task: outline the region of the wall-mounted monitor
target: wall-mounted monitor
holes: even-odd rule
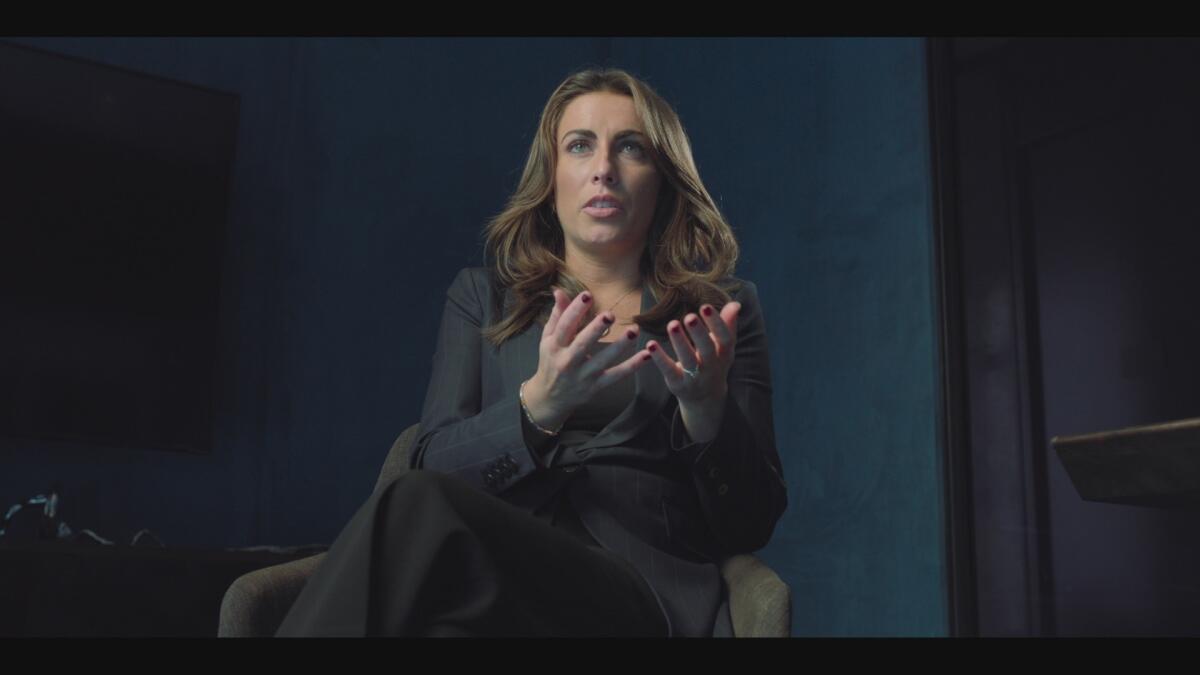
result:
[[[0,438],[66,442],[87,446],[207,453],[211,451],[222,260],[227,242],[231,176],[238,122],[239,97],[232,94],[0,41]]]

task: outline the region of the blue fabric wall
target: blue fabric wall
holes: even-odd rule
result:
[[[545,98],[570,70],[609,63],[644,77],[677,108],[691,137],[702,175],[744,245],[738,275],[757,282],[766,311],[774,377],[777,432],[792,504],[762,556],[793,589],[795,635],[944,635],[947,629],[936,395],[929,153],[924,44],[916,39],[21,39],[23,44],[240,94],[242,114],[232,192],[230,248],[224,273],[216,449],[207,457],[0,441],[0,501],[4,506],[61,481],[67,522],[122,541],[147,527],[171,546],[220,547],[330,543],[368,494],[395,435],[419,419],[445,289],[460,267],[483,264],[480,229],[516,184]]]

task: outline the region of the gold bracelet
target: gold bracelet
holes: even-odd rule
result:
[[[559,430],[553,431],[544,428],[537,424],[533,418],[526,404],[523,392],[527,380],[522,382],[519,391],[520,404],[526,417],[533,426],[543,433],[549,436],[557,436],[561,429],[561,425]]]

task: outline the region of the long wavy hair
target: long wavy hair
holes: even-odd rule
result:
[[[652,146],[655,165],[664,179],[639,265],[643,284],[648,284],[658,301],[653,308],[632,318],[641,328],[664,334],[668,322],[709,303],[719,308],[731,300],[737,284],[732,277],[740,249],[732,230],[700,179],[687,136],[676,112],[648,84],[619,69],[590,69],[571,74],[554,91],[545,106],[519,183],[504,210],[489,221],[484,232],[486,259],[500,285],[512,290],[515,302],[498,314],[501,318],[481,332],[495,347],[527,329],[534,320],[544,324],[553,306],[553,286],[558,286],[572,298],[588,288],[566,271],[564,234],[553,207],[557,156],[556,132],[567,105],[577,97],[592,92],[606,92],[630,96]],[[594,319],[597,310],[593,304],[581,326]]]

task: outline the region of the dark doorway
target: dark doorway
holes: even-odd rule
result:
[[[1196,511],[1083,502],[1049,444],[1050,438],[1200,416],[1200,321],[1192,307],[1200,285],[1200,207],[1197,203],[1200,94],[1193,77],[1200,60],[1200,39],[933,39],[929,45],[937,179],[947,421],[954,625],[961,635],[1199,635],[1200,624],[1200,513]]]

